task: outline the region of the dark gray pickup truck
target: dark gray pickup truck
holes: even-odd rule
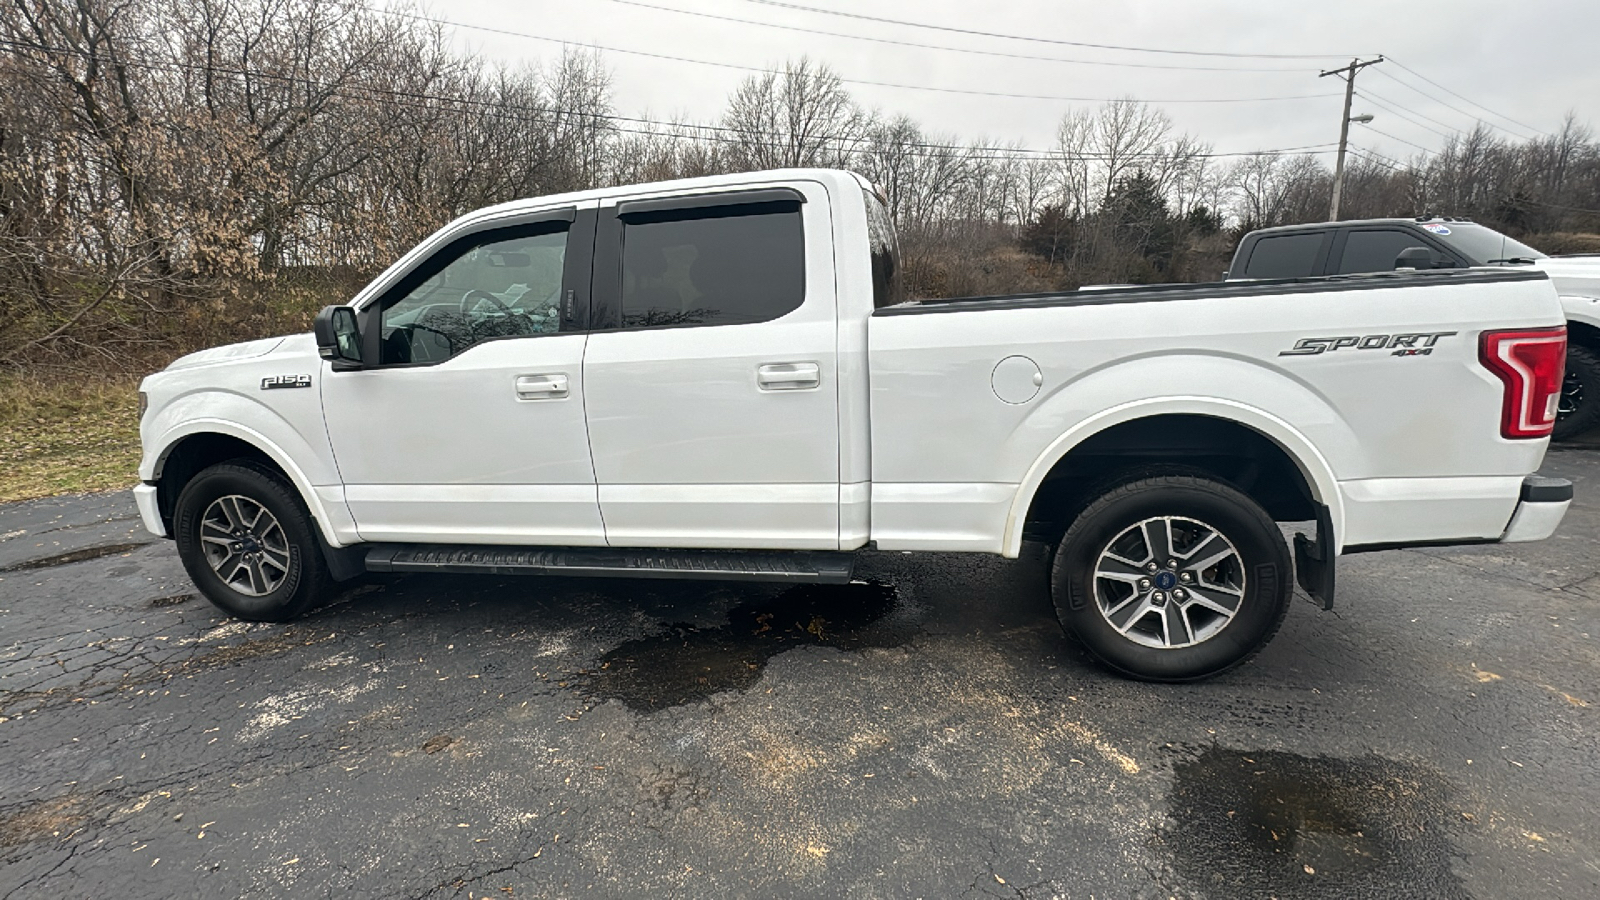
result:
[[[1538,268],[1547,274],[1561,296],[1569,330],[1567,364],[1553,439],[1568,440],[1600,426],[1600,255],[1548,256],[1491,228],[1462,219],[1443,217],[1419,217],[1312,223],[1251,231],[1240,242],[1226,278],[1230,280],[1291,278],[1363,274],[1401,269],[1455,268],[1513,266]]]

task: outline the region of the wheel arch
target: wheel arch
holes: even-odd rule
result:
[[[340,540],[330,519],[329,510],[305,473],[288,453],[264,435],[238,423],[222,420],[195,420],[163,436],[163,448],[154,458],[150,481],[156,484],[158,507],[170,535],[173,511],[182,488],[198,473],[211,465],[233,459],[251,459],[278,472],[299,496],[316,522],[321,534],[331,547],[342,547],[346,542]]]
[[[1567,325],[1568,329],[1569,344],[1585,347],[1595,352],[1600,352],[1600,324],[1569,318]]]
[[[1305,435],[1278,416],[1239,402],[1203,397],[1168,397],[1131,401],[1087,418],[1059,436],[1039,454],[1016,490],[1006,523],[1001,554],[1015,558],[1025,537],[1065,528],[1064,524],[1048,522],[1050,507],[1059,512],[1077,502],[1098,473],[1131,466],[1179,462],[1189,467],[1204,469],[1232,483],[1232,474],[1204,460],[1162,458],[1160,446],[1149,440],[1164,424],[1201,423],[1217,456],[1256,460],[1266,475],[1283,475],[1293,480],[1289,487],[1305,501],[1299,508],[1277,493],[1283,485],[1238,486],[1282,520],[1316,519],[1314,504],[1326,505],[1332,528],[1335,553],[1342,544],[1344,510],[1332,466]],[[1114,464],[1106,465],[1106,451],[1115,448]]]

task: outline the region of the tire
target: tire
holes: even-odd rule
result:
[[[300,497],[272,470],[248,460],[236,460],[208,467],[193,477],[179,494],[174,515],[174,534],[181,562],[198,588],[214,605],[238,619],[279,623],[290,620],[331,593],[332,583],[310,515]]]
[[[1552,432],[1552,440],[1563,441],[1579,437],[1600,425],[1600,353],[1590,347],[1568,344],[1566,369],[1557,421]]]
[[[1094,499],[1075,520],[1056,549],[1051,572],[1052,595],[1061,625],[1107,667],[1136,679],[1163,682],[1195,681],[1213,676],[1249,660],[1277,631],[1287,612],[1293,588],[1293,567],[1285,540],[1274,522],[1259,505],[1236,489],[1206,477],[1168,474],[1131,479]],[[1172,551],[1152,554],[1151,540],[1168,543]]]

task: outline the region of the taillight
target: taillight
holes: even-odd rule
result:
[[[1544,329],[1483,332],[1480,349],[1480,362],[1504,382],[1501,433],[1503,437],[1511,439],[1548,437],[1555,424],[1565,365],[1567,334],[1565,327]]]

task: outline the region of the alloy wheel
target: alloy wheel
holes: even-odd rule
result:
[[[1096,607],[1112,628],[1131,641],[1159,650],[1192,646],[1214,637],[1236,616],[1245,595],[1246,579],[1242,558],[1233,543],[1216,528],[1192,518],[1166,516],[1143,519],[1114,536],[1098,557],[1094,574]]]
[[[209,505],[201,518],[199,538],[206,560],[218,577],[232,589],[244,595],[257,597],[270,594],[281,585],[290,572],[291,556],[287,537],[277,518],[262,504],[246,496],[230,494],[218,498]]]

